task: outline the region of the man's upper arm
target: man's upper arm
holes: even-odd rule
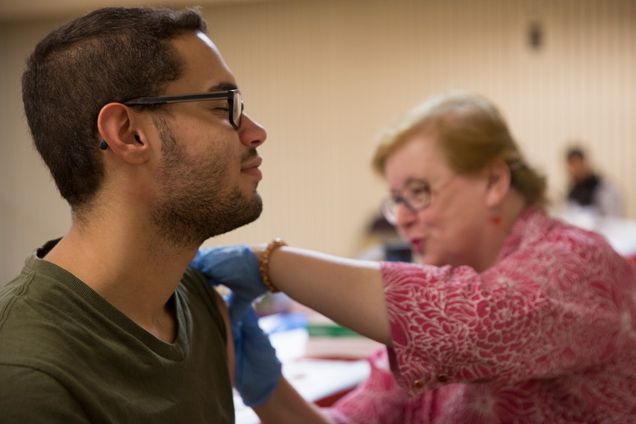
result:
[[[234,383],[235,357],[232,329],[231,328],[231,324],[227,307],[225,303],[220,296],[216,296],[215,300],[222,317],[225,324],[227,337],[227,345],[226,345],[228,361],[228,368],[230,376],[232,383]]]
[[[228,309],[222,297],[216,289],[211,285],[206,276],[195,268],[189,267],[185,273],[191,277],[188,284],[189,289],[195,291],[205,302],[211,314],[216,316],[214,320],[219,326],[219,331],[222,331],[223,326],[225,330],[226,348],[229,371],[232,383],[234,379],[234,366],[235,360],[234,345]],[[224,325],[219,322],[219,315],[222,320]]]
[[[56,380],[45,373],[26,367],[0,364],[0,414],[5,422],[16,423],[49,423],[53,422],[76,423],[89,423],[81,407],[68,391]]]

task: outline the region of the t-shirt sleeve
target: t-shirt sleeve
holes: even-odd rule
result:
[[[503,381],[510,383],[536,378],[548,378],[583,369],[611,359],[618,351],[628,333],[624,332],[624,317],[634,315],[634,294],[633,275],[625,261],[613,252],[605,242],[590,235],[576,233],[572,234],[558,234],[552,241],[526,247],[504,259],[485,272],[479,273],[468,267],[438,267],[384,262],[382,269],[393,344],[391,355],[395,360],[394,370],[397,380],[414,394],[451,383]]]
[[[191,291],[197,294],[197,297],[201,299],[210,313],[215,324],[216,324],[225,344],[228,342],[228,337],[225,320],[221,311],[218,305],[223,302],[223,300],[219,293],[208,282],[206,277],[194,268],[188,267],[184,275],[185,278],[182,280]]]
[[[81,406],[62,385],[45,373],[25,367],[4,365],[0,364],[0,421],[10,423],[27,423],[31,424],[44,423],[61,423],[70,424],[90,422],[84,413]]]

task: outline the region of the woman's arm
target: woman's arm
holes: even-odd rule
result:
[[[268,274],[271,281],[275,286],[297,301],[317,311],[342,325],[352,329],[363,335],[387,345],[391,347],[391,335],[388,315],[384,299],[384,286],[379,263],[342,258],[302,249],[285,246],[273,251],[268,259]],[[264,247],[256,247],[255,252],[259,257],[263,255]]]

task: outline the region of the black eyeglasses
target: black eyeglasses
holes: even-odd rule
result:
[[[239,89],[228,90],[195,94],[171,96],[144,97],[136,98],[123,102],[124,105],[131,106],[146,106],[167,104],[187,102],[207,101],[212,100],[226,99],[228,103],[229,120],[232,126],[237,130],[240,126],[241,120],[244,107]]]

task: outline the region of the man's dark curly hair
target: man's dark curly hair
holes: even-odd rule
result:
[[[22,79],[23,101],[28,122],[35,145],[50,171],[61,194],[69,203],[74,211],[90,202],[99,188],[103,178],[104,170],[98,147],[97,118],[101,107],[111,101],[123,101],[134,97],[160,95],[168,83],[179,78],[182,71],[182,63],[169,41],[183,33],[199,31],[206,32],[206,24],[198,11],[145,8],[102,8],[70,22],[55,30],[41,40],[28,60]]]

